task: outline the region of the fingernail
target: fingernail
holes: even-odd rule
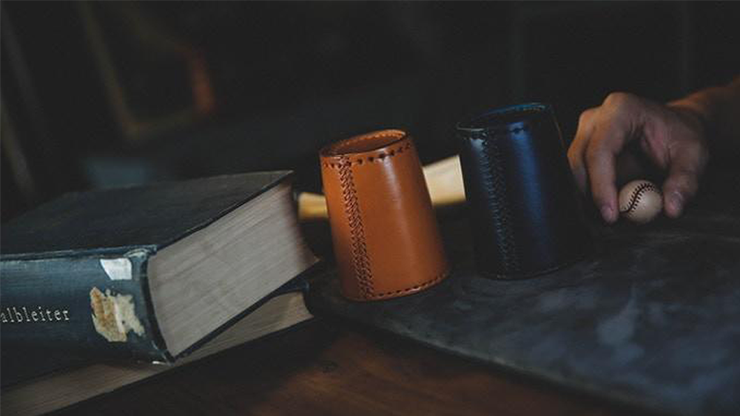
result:
[[[667,207],[666,208],[667,214],[673,217],[677,217],[681,214],[683,206],[683,199],[684,199],[682,194],[678,192],[673,192],[669,194],[666,203]]]
[[[602,216],[606,222],[611,223],[615,221],[616,220],[614,210],[609,206],[605,205],[600,208],[600,209]]]

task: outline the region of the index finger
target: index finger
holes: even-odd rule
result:
[[[586,162],[592,195],[594,202],[599,209],[604,220],[609,223],[613,223],[618,218],[616,180],[616,157],[623,149],[627,141],[627,132],[617,123],[598,124],[594,130],[593,137],[589,142],[586,151]]]

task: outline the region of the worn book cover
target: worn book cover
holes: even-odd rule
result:
[[[35,415],[59,409],[162,374],[170,370],[265,336],[283,331],[311,318],[302,298],[309,287],[304,279],[299,277],[287,283],[250,308],[246,316],[173,366],[150,364],[92,360],[88,357],[74,355],[52,348],[40,348],[19,350],[2,348],[2,414]]]
[[[302,240],[294,210],[289,171],[231,175],[138,187],[67,194],[3,226],[0,265],[0,315],[3,346],[48,347],[83,352],[90,356],[169,362],[189,352],[242,316],[249,307],[315,263],[316,259]]]

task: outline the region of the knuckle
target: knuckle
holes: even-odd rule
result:
[[[625,92],[613,92],[608,94],[604,101],[604,105],[608,107],[619,109],[632,107],[638,100],[638,97],[633,94]]]
[[[579,170],[583,167],[583,163],[580,157],[579,157],[569,154],[568,157],[568,161],[570,166],[572,170]]]
[[[575,142],[568,148],[567,152],[567,156],[571,163],[575,162],[579,158],[579,154],[578,147]]]
[[[582,112],[579,117],[578,122],[579,125],[585,125],[590,121],[594,114],[595,110],[593,107]]]

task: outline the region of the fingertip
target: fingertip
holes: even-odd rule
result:
[[[602,216],[607,223],[612,223],[616,221],[618,216],[617,208],[617,190],[615,184],[615,155],[607,148],[602,148],[594,145],[589,147],[586,160],[587,164],[587,171],[591,194],[594,202],[601,212]]]
[[[679,217],[682,213],[684,205],[684,198],[682,194],[678,191],[674,191],[666,194],[664,203],[666,215],[671,218],[675,218]]]
[[[610,224],[615,222],[617,218],[616,212],[615,211],[611,206],[607,205],[604,205],[599,208],[604,221]]]
[[[619,213],[617,209],[617,196],[615,187],[608,182],[602,182],[599,186],[592,182],[591,190],[594,203],[599,210],[603,219],[608,223],[613,223],[618,220]]]

